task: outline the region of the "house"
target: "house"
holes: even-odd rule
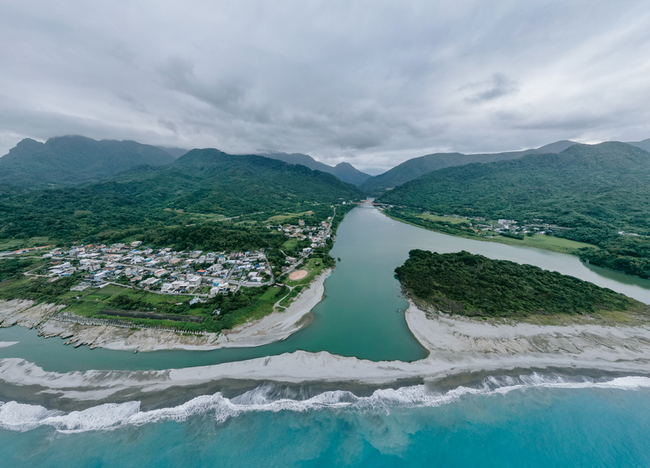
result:
[[[200,286],[202,278],[198,275],[188,275],[187,282],[188,282],[190,287],[196,287]]]

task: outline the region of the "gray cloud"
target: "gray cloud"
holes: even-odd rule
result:
[[[476,152],[514,150],[567,138],[588,142],[610,139],[637,140],[650,137],[650,88],[646,85],[650,70],[650,5],[645,1],[562,0],[435,2],[420,0],[397,3],[386,0],[238,2],[195,0],[174,4],[145,0],[102,2],[28,0],[1,7],[0,26],[0,155],[25,136],[42,140],[55,135],[79,133],[96,138],[133,139],[147,143],[185,147],[216,147],[229,152],[251,152],[260,149],[307,153],[332,165],[346,159],[361,168],[388,168],[408,158],[438,151]]]
[[[490,79],[483,82],[467,84],[460,89],[463,90],[469,90],[473,93],[464,100],[473,103],[479,103],[496,99],[510,94],[514,94],[518,92],[519,88],[516,82],[508,78],[504,75],[500,73],[495,73]]]

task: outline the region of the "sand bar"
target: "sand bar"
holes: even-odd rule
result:
[[[496,324],[459,317],[426,313],[411,305],[406,314],[407,323],[415,335],[431,353],[427,358],[414,362],[376,362],[332,355],[326,352],[312,353],[301,351],[245,361],[198,367],[160,371],[95,371],[62,373],[48,372],[22,359],[0,359],[0,383],[22,386],[31,385],[40,392],[53,393],[67,399],[90,401],[100,401],[118,394],[127,399],[175,388],[195,387],[225,380],[288,383],[351,382],[368,385],[385,385],[406,379],[436,380],[474,372],[500,373],[510,370],[571,369],[579,374],[580,369],[596,369],[609,372],[650,375],[650,328],[646,326],[613,326],[593,324],[576,324],[564,326],[543,326],[524,323]]]

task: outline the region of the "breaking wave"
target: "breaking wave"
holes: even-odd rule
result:
[[[213,411],[217,422],[223,422],[247,412],[273,412],[290,411],[299,412],[342,409],[355,411],[382,412],[387,413],[396,408],[434,407],[454,402],[467,395],[507,394],[512,391],[539,388],[581,389],[588,388],[635,390],[650,388],[650,377],[631,376],[608,379],[595,379],[584,377],[567,377],[559,375],[534,373],[517,377],[487,377],[479,385],[472,387],[460,386],[446,392],[431,391],[425,384],[392,389],[381,389],[366,397],[358,396],[348,391],[326,391],[310,398],[299,399],[299,395],[286,389],[280,390],[275,385],[265,384],[231,399],[225,397],[220,393],[197,397],[179,406],[145,411],[140,411],[140,402],[135,401],[118,404],[112,403],[100,405],[85,410],[66,413],[55,410],[49,410],[41,406],[18,403],[14,401],[4,403],[0,401],[0,428],[17,431],[26,431],[44,426],[49,426],[60,432],[68,433],[103,430],[111,430],[130,425],[141,425],[163,421],[183,421],[194,415],[203,414]]]

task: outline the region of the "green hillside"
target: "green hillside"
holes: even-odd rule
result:
[[[559,141],[540,148],[522,151],[488,154],[473,154],[469,155],[458,153],[438,153],[415,158],[406,161],[384,173],[368,179],[359,187],[365,192],[374,196],[379,196],[384,192],[399,186],[430,172],[448,167],[460,166],[472,163],[486,163],[504,160],[517,159],[528,154],[558,153],[575,144],[575,142],[567,141]]]
[[[218,215],[229,217],[262,212],[266,218],[282,212],[298,213],[326,208],[342,200],[360,199],[361,194],[355,187],[342,182],[332,175],[258,156],[232,156],[213,149],[191,151],[164,168],[138,167],[107,181],[82,187],[37,191],[0,200],[0,238],[26,239],[37,236],[66,241],[79,240],[118,240],[161,227],[218,220]]]
[[[167,152],[153,146],[140,144],[134,141],[95,140],[79,136],[64,136],[49,139],[44,143],[25,138],[0,159],[0,184],[4,184],[28,189],[79,185],[104,180],[128,169],[142,165],[159,166],[171,163],[175,158]],[[7,193],[6,189],[1,193]]]
[[[279,152],[262,153],[262,156],[286,162],[290,164],[300,164],[314,170],[318,170],[324,172],[331,173],[344,182],[359,186],[371,176],[358,170],[348,163],[342,162],[333,167],[315,160],[311,156],[299,153],[294,153],[290,154]]]
[[[650,278],[650,243],[648,237],[650,231],[650,153],[624,143],[608,142],[597,145],[575,145],[558,154],[529,155],[515,160],[442,169],[425,175],[383,195],[381,202],[442,214],[454,214],[473,217],[479,216],[494,220],[501,218],[512,219],[524,223],[539,219],[562,228],[553,229],[555,235],[599,246],[603,251],[584,250],[580,257],[596,264]],[[618,235],[621,230],[638,236]]]
[[[650,139],[647,139],[642,141],[636,142],[629,142],[629,144],[645,150],[648,151],[650,151]]]
[[[511,261],[495,260],[465,252],[439,254],[421,250],[411,250],[405,264],[395,269],[404,290],[418,305],[426,310],[432,308],[447,313],[474,316],[520,316],[558,314],[588,314],[600,311],[622,311],[632,308],[648,313],[648,307],[626,296],[579,279],[529,265],[521,265]]]

